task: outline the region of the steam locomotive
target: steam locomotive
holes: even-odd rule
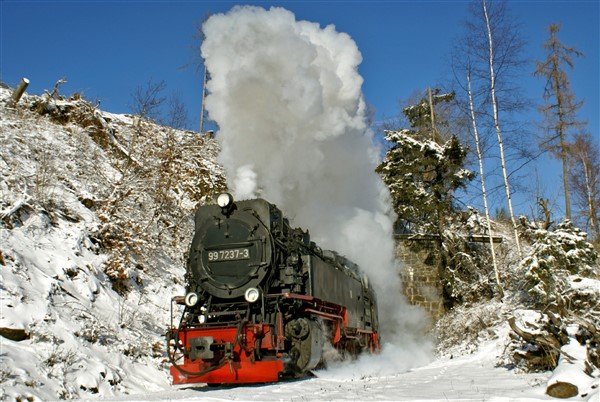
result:
[[[380,346],[376,298],[366,276],[362,275],[355,264],[335,252],[323,250],[310,240],[308,232],[292,227],[276,206],[262,199],[235,202],[230,193],[221,193],[215,205],[200,206],[195,215],[195,233],[191,245],[186,275],[186,295],[173,297],[171,307],[171,325],[167,333],[167,347],[173,384],[207,383],[212,384],[260,383],[305,376],[313,369],[325,366],[325,355],[354,356],[363,351],[377,352]],[[177,325],[175,314],[183,305],[183,312]]]

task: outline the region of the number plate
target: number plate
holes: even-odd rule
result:
[[[209,262],[228,261],[250,259],[250,248],[234,248],[236,249],[212,250],[207,251],[208,259]]]

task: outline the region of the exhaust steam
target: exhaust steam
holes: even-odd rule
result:
[[[350,367],[340,368],[361,376],[376,373],[393,374],[424,363],[430,354],[430,343],[423,341],[426,322],[425,314],[406,302],[401,293],[398,262],[394,258],[393,219],[387,188],[374,171],[379,161],[380,150],[374,146],[372,133],[365,124],[365,105],[361,90],[363,79],[357,71],[362,57],[355,43],[348,34],[337,32],[333,24],[322,28],[316,23],[296,20],[294,14],[282,8],[264,8],[244,6],[234,8],[226,14],[214,14],[204,24],[205,39],[201,50],[210,75],[207,87],[206,110],[220,128],[217,136],[222,146],[220,162],[226,169],[230,187],[237,199],[262,197],[276,204],[292,219],[295,226],[309,229],[312,239],[323,248],[335,250],[357,263],[368,276],[378,295],[380,327],[384,344],[381,356],[366,356]],[[333,375],[334,369],[321,374]]]

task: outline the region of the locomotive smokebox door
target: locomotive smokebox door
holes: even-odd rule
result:
[[[269,229],[261,219],[257,219],[261,210],[265,208],[260,201],[234,203],[229,197],[219,196],[218,200],[219,204],[201,208],[196,215],[196,233],[193,240],[190,255],[190,269],[197,284],[212,295],[226,299],[241,298],[249,287],[258,288],[265,277],[271,265],[272,255],[272,247]]]

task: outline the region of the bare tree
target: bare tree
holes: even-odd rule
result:
[[[498,147],[481,146],[482,158],[498,157],[500,173],[508,208],[509,218],[513,228],[517,251],[521,255],[521,249],[517,223],[512,201],[512,186],[509,179],[520,166],[508,164],[520,160],[526,153],[525,144],[517,144],[519,139],[524,140],[524,131],[520,128],[517,135],[508,135],[516,122],[515,113],[520,112],[528,106],[520,94],[517,75],[525,64],[522,54],[524,43],[520,35],[518,20],[509,16],[505,1],[476,0],[471,3],[471,18],[465,23],[466,31],[462,39],[454,50],[452,66],[455,74],[455,80],[463,93],[463,106],[465,114],[471,115],[469,101],[464,99],[469,91],[474,111],[483,130],[478,130],[480,134],[480,145],[493,141]],[[471,89],[467,90],[463,79],[469,73]],[[508,145],[512,146],[512,156],[507,150]]]
[[[576,113],[583,103],[577,102],[571,90],[568,78],[563,66],[573,67],[573,56],[582,56],[581,52],[572,47],[565,45],[556,37],[561,27],[557,24],[552,24],[547,28],[551,36],[544,45],[544,49],[548,50],[548,56],[544,62],[537,61],[534,76],[547,78],[544,93],[544,99],[547,103],[540,109],[545,116],[549,124],[548,129],[549,133],[544,145],[551,150],[553,154],[561,159],[563,171],[563,182],[565,202],[565,214],[567,219],[571,219],[571,213],[568,174],[568,148],[567,133],[570,128],[580,124],[576,120]]]
[[[575,135],[573,144],[569,148],[571,159],[571,164],[570,177],[574,197],[584,218],[585,226],[593,242],[600,242],[600,226],[599,222],[600,200],[600,153],[598,150],[598,145],[593,139],[589,131]]]
[[[536,222],[539,226],[545,230],[550,230],[554,223],[552,219],[553,213],[556,206],[558,197],[553,190],[548,191],[545,185],[542,184],[539,177],[539,172],[537,168],[533,171],[533,182],[530,190],[531,198],[535,200],[535,204],[530,205],[531,222]]]
[[[165,125],[174,129],[183,129],[187,126],[188,120],[188,114],[185,105],[177,93],[173,93],[168,100],[168,109],[166,118],[161,122]]]
[[[506,160],[503,141],[501,132],[497,97],[496,92],[496,80],[494,52],[494,43],[491,24],[487,6],[486,0],[482,0],[483,11],[486,23],[487,33],[489,48],[489,63],[490,85],[490,92],[492,103],[494,125],[498,141],[502,171],[510,216],[515,236],[515,239],[519,255],[522,255],[519,238],[518,229],[512,204],[511,193],[506,164]]]
[[[133,113],[142,119],[146,118],[155,119],[159,116],[161,107],[167,99],[162,94],[166,86],[165,82],[163,81],[154,82],[154,79],[149,79],[145,85],[136,87],[132,92],[132,96],[133,102],[130,106]]]
[[[491,223],[487,199],[487,195],[485,183],[485,176],[483,162],[483,155],[481,149],[477,124],[471,88],[470,71],[467,74],[467,87],[469,102],[469,108],[471,113],[471,117],[479,167],[480,179],[483,200],[489,239],[489,243],[492,256],[493,267],[497,286],[499,290],[500,299],[503,297],[503,287],[501,283],[496,256],[494,246]]]

